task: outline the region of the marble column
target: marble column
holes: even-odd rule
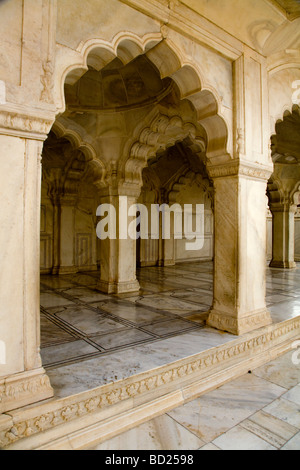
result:
[[[97,215],[103,220],[108,216],[106,210],[100,213],[99,208],[101,206],[108,205],[111,209],[110,216],[107,220],[111,231],[109,235],[100,240],[100,279],[98,283],[98,290],[107,294],[118,293],[138,292],[140,287],[136,277],[136,240],[129,236],[129,229],[130,223],[134,223],[134,216],[128,217],[128,209],[137,203],[137,195],[126,194],[101,195]],[[99,223],[97,229],[97,235],[99,239]]]
[[[174,214],[172,211],[170,214],[170,236],[163,238],[162,216],[160,222],[160,229],[159,250],[160,254],[159,261],[159,266],[174,266],[176,262],[176,248],[175,244],[174,225]]]
[[[265,297],[266,293],[266,227],[265,216],[267,175],[256,168],[234,164],[211,172],[214,182],[215,192],[214,213],[215,219],[214,289],[213,306],[209,313],[207,324],[212,327],[239,335],[264,326],[271,323],[271,317],[266,307]]]
[[[53,257],[54,255],[52,274],[69,274],[76,273],[78,269],[75,263],[75,204],[76,198],[73,196],[58,196],[52,199],[53,205]]]
[[[161,249],[160,242],[161,244],[160,235],[160,226],[154,228],[154,231],[151,230],[151,208],[153,203],[146,202],[148,203],[142,202],[147,209],[148,215],[148,238],[138,240],[137,245],[137,250],[139,250],[139,253],[137,253],[138,267],[147,267],[160,265],[159,264]]]
[[[175,215],[174,211],[178,210],[178,206],[175,201],[169,201],[165,190],[160,190],[160,201],[159,205],[160,209],[159,218],[159,259],[158,266],[171,266],[175,265],[176,261],[176,249],[175,240],[174,223],[176,215]],[[170,210],[169,227],[166,234],[165,232],[164,224],[164,214],[163,208],[164,204],[170,206]],[[181,215],[181,209],[180,212]]]
[[[280,268],[295,268],[296,265],[294,257],[295,243],[295,214],[297,210],[297,206],[289,203],[284,204],[280,203],[271,203],[270,209],[273,216],[272,227],[272,259],[270,265],[271,267]]]
[[[40,354],[40,310],[39,291],[40,281],[39,277],[40,263],[40,210],[41,160],[42,142],[46,136],[27,131],[27,122],[20,119],[19,128],[10,134],[10,128],[0,134],[0,166],[1,208],[0,241],[1,247],[0,302],[1,306],[0,323],[0,340],[5,353],[0,362],[0,413],[39,401],[53,396],[53,391],[48,378],[42,366]],[[32,121],[30,129],[36,125],[39,131],[38,123]]]

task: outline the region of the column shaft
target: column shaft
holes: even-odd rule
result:
[[[292,205],[279,204],[277,205],[272,204],[270,208],[273,216],[272,229],[272,260],[270,264],[271,267],[280,268],[295,268],[296,265],[294,257],[295,235],[295,218],[296,206]]]
[[[215,178],[215,246],[214,269],[214,295],[213,306],[208,317],[208,325],[223,330],[239,335],[271,323],[271,317],[266,308],[265,296],[266,292],[266,269],[265,265],[266,235],[265,209],[266,205],[266,182],[246,177],[242,175]]]
[[[105,293],[114,293],[139,292],[139,284],[136,278],[136,240],[132,239],[128,234],[128,228],[131,218],[127,217],[127,211],[124,207],[120,207],[120,196],[108,196],[101,198],[101,204],[109,204],[112,208],[112,217],[115,217],[115,233],[100,241],[100,279],[98,285],[98,290]],[[126,197],[128,208],[136,203],[137,197]],[[120,222],[120,214],[122,219]],[[113,223],[113,219],[109,222]]]
[[[40,246],[40,195],[41,173],[41,154],[42,142],[32,139],[21,138],[6,135],[0,135],[0,142],[1,189],[2,201],[0,239],[1,247],[1,271],[0,294],[1,304],[0,327],[0,341],[4,344],[5,356],[0,359],[0,413],[51,397],[53,393],[49,380],[41,366],[40,347],[40,298],[39,294]]]

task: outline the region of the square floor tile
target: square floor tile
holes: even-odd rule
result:
[[[68,305],[75,305],[75,303],[74,302],[59,295],[54,293],[44,292],[40,294],[40,305],[46,309],[52,307]]]
[[[249,417],[266,405],[274,400],[286,390],[252,375],[247,374],[226,384],[215,390],[204,395],[199,398],[176,409],[168,413],[172,417],[207,442],[211,442],[217,437]]]
[[[136,343],[141,341],[150,340],[154,337],[137,329],[128,329],[124,331],[117,331],[109,334],[93,337],[92,336],[92,341],[96,343],[106,350],[114,349]]]
[[[99,351],[99,350],[83,340],[79,340],[41,349],[41,353],[42,361],[43,365],[46,366],[55,363],[82,357],[83,356],[87,356],[91,354]]]
[[[107,300],[107,295],[101,293],[95,290],[89,289],[82,287],[75,287],[62,291],[66,294],[80,300],[80,301],[89,303],[103,300]]]
[[[281,398],[276,400],[262,410],[274,416],[299,429],[300,429],[300,412],[299,405],[283,398]]]
[[[105,333],[116,330],[122,328],[126,329],[127,327],[121,323],[115,321],[101,314],[94,310],[83,307],[78,307],[74,308],[70,307],[60,311],[56,311],[55,316],[62,320],[72,327],[86,335],[96,335],[101,333]]]
[[[300,449],[300,432],[297,434],[284,445],[281,449],[282,450],[299,451]]]
[[[178,315],[198,310],[199,308],[197,304],[184,301],[184,300],[168,297],[170,296],[159,296],[150,296],[144,297],[137,301],[138,305],[148,306],[151,307],[173,313]]]
[[[40,320],[41,340],[41,345],[42,349],[45,345],[61,343],[68,341],[74,341],[74,334],[73,336],[62,328],[57,325],[49,320],[45,315],[41,314]]]
[[[300,381],[300,365],[296,366],[293,362],[293,357],[294,351],[285,354],[277,359],[257,368],[253,372],[253,374],[260,377],[270,381],[287,389],[291,388],[297,385]]]
[[[298,384],[298,385],[289,390],[289,391],[282,396],[282,398],[283,398],[297,404],[300,408],[300,384]]]
[[[101,310],[107,312],[136,324],[150,323],[151,322],[164,319],[169,317],[153,310],[147,309],[140,305],[136,305],[135,303],[131,302],[129,303],[113,301],[111,302],[101,302],[92,305],[97,307]]]
[[[237,426],[232,429],[228,431],[214,440],[213,443],[222,450],[277,450],[277,448],[273,446],[266,441],[262,439],[255,434],[245,429],[240,426]]]
[[[184,450],[196,450],[204,444],[201,440],[166,415],[163,415],[141,425],[95,447],[90,450],[113,450],[117,449],[122,450],[173,450],[177,451]]]
[[[198,326],[189,322],[186,322],[182,320],[169,320],[171,321],[159,322],[155,323],[151,325],[147,325],[143,327],[144,330],[159,336],[164,336],[170,334],[181,332],[181,331],[197,327]]]

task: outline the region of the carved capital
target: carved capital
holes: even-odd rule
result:
[[[284,199],[280,202],[275,203],[273,202],[269,204],[270,211],[273,213],[276,212],[281,212],[279,213],[288,212],[295,214],[297,211],[297,205],[295,205],[289,198],[285,198],[287,199]]]
[[[267,182],[270,177],[272,173],[272,168],[268,166],[252,164],[251,162],[243,162],[239,160],[233,160],[229,162],[221,165],[208,165],[207,168],[209,175],[212,179],[219,178],[238,176],[242,176],[247,177],[253,179],[265,181]]]
[[[13,135],[20,137],[30,138],[44,141],[50,131],[55,119],[55,115],[47,113],[44,116],[42,113],[38,115],[36,114],[23,112],[19,110],[6,110],[0,110],[0,133],[3,133]]]

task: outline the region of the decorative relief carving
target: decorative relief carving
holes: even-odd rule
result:
[[[245,153],[245,134],[243,129],[238,129],[237,132],[237,141],[236,139],[237,152],[238,156],[240,154],[244,155]]]
[[[2,409],[7,409],[10,403],[13,403],[19,401],[26,401],[26,397],[34,395],[41,399],[48,398],[52,393],[52,388],[48,376],[44,373],[35,376],[21,379],[14,382],[1,384],[0,389],[0,414]]]
[[[54,120],[46,118],[34,116],[30,116],[23,114],[14,112],[4,111],[0,111],[0,128],[10,129],[14,131],[18,131],[35,134],[41,134],[46,136],[50,130]]]
[[[49,103],[53,103],[53,98],[52,93],[54,84],[53,82],[53,78],[54,68],[52,63],[49,59],[43,63],[42,68],[43,66],[43,75],[41,76],[42,92],[41,90],[40,100]]]
[[[234,160],[224,165],[207,166],[208,173],[211,178],[227,177],[234,176],[245,176],[250,178],[262,180],[267,181],[270,177],[272,173],[272,169],[268,167],[258,166],[250,165],[252,164],[242,162],[238,160]]]
[[[235,332],[240,331],[242,332],[252,330],[260,325],[264,326],[270,322],[270,316],[267,310],[263,310],[260,312],[258,312],[254,315],[242,318],[237,318],[226,316],[224,314],[212,311],[209,316],[209,325],[214,326],[220,330],[234,331]]]
[[[278,338],[282,338],[292,333],[294,338],[300,332],[300,319],[296,318],[281,324],[275,325],[257,336],[248,339],[244,341],[240,340],[234,344],[224,345],[221,349],[208,353],[201,353],[197,358],[193,357],[190,362],[178,365],[172,363],[169,370],[158,371],[146,378],[139,379],[129,384],[122,380],[117,384],[110,384],[94,391],[95,395],[78,401],[49,412],[15,423],[10,429],[0,430],[0,446],[6,447],[18,440],[50,429],[54,427],[76,419],[88,414],[98,412],[105,407],[129,399],[171,383],[186,381],[191,375],[200,373],[214,366],[219,367],[225,362],[243,354],[255,354],[255,349],[264,347],[266,351],[273,346],[276,346]]]
[[[126,180],[140,184],[142,183],[142,171],[147,165],[148,159],[155,156],[159,150],[161,151],[173,145],[179,140],[183,140],[189,137],[192,140],[196,135],[196,128],[191,122],[186,122],[179,116],[174,116],[170,117],[159,113],[149,127],[145,127],[141,132],[137,141],[132,145],[129,157],[126,164]]]

